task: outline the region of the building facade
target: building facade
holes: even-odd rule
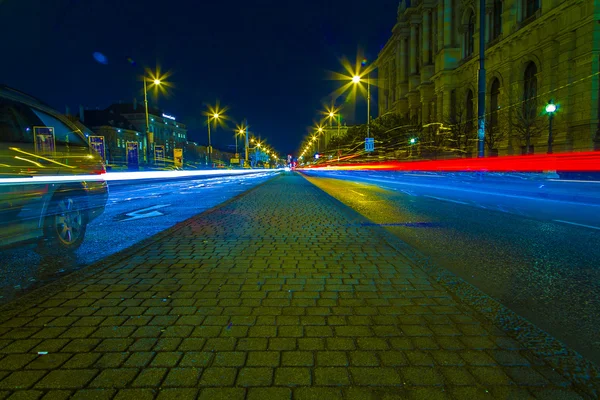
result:
[[[486,149],[501,154],[518,154],[524,152],[545,152],[548,139],[548,117],[544,112],[545,105],[552,100],[558,107],[553,123],[554,151],[589,150],[600,147],[599,110],[600,4],[593,0],[487,0],[482,11],[478,0],[401,0],[398,7],[396,24],[389,39],[377,58],[379,97],[379,115],[394,111],[417,124],[423,125],[435,123],[463,127],[467,151],[476,147],[477,113],[479,54],[479,40],[485,40],[486,92]],[[485,36],[480,38],[479,13],[485,12]]]
[[[146,140],[146,144],[150,146],[152,151],[154,146],[159,145],[164,146],[165,154],[165,158],[173,159],[173,149],[178,148],[183,149],[187,141],[187,126],[177,121],[175,117],[155,107],[148,107],[149,118],[148,125],[149,134]],[[121,104],[113,104],[106,109],[109,112],[121,115],[131,123],[139,131],[146,132],[146,120],[145,107],[134,99],[133,103]]]

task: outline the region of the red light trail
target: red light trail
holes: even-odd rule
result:
[[[471,172],[481,171],[486,172],[529,172],[552,171],[600,171],[600,151],[594,152],[577,152],[550,154],[528,155],[457,159],[416,161],[391,161],[345,164],[330,164],[319,166],[300,167],[300,170],[373,170],[420,171],[441,171],[454,172],[458,171]]]

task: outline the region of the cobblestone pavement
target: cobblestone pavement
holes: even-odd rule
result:
[[[589,397],[564,377],[450,293],[386,242],[384,234],[358,223],[362,218],[296,174],[278,177],[217,209],[185,221],[150,243],[96,273],[65,280],[59,291],[34,293],[25,301],[15,302],[0,320],[0,400],[7,399],[208,399],[443,399],[519,399],[523,398],[568,399]]]

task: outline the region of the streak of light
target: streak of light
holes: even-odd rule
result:
[[[465,158],[444,160],[392,161],[348,164],[329,164],[325,166],[305,167],[299,169],[310,170],[385,170],[408,171],[436,171],[455,172],[459,171],[500,172],[531,172],[554,171],[600,171],[600,152],[573,152],[565,153],[494,157],[474,158]]]
[[[167,179],[189,177],[200,177],[218,175],[242,175],[262,173],[266,172],[262,170],[229,170],[225,171],[219,170],[207,170],[205,171],[147,171],[125,172],[108,172],[104,174],[96,175],[70,175],[36,176],[17,178],[0,178],[0,185],[6,184],[23,183],[44,183],[67,182],[96,181],[125,181],[129,180],[133,181],[147,179]],[[281,172],[284,169],[274,169],[267,172]]]

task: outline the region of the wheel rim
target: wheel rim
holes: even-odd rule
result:
[[[75,208],[75,204],[72,198],[59,199],[58,206],[58,213],[55,218],[55,227],[58,239],[63,243],[67,245],[71,245],[79,239],[81,235],[83,224],[83,217],[82,213],[79,209]]]

